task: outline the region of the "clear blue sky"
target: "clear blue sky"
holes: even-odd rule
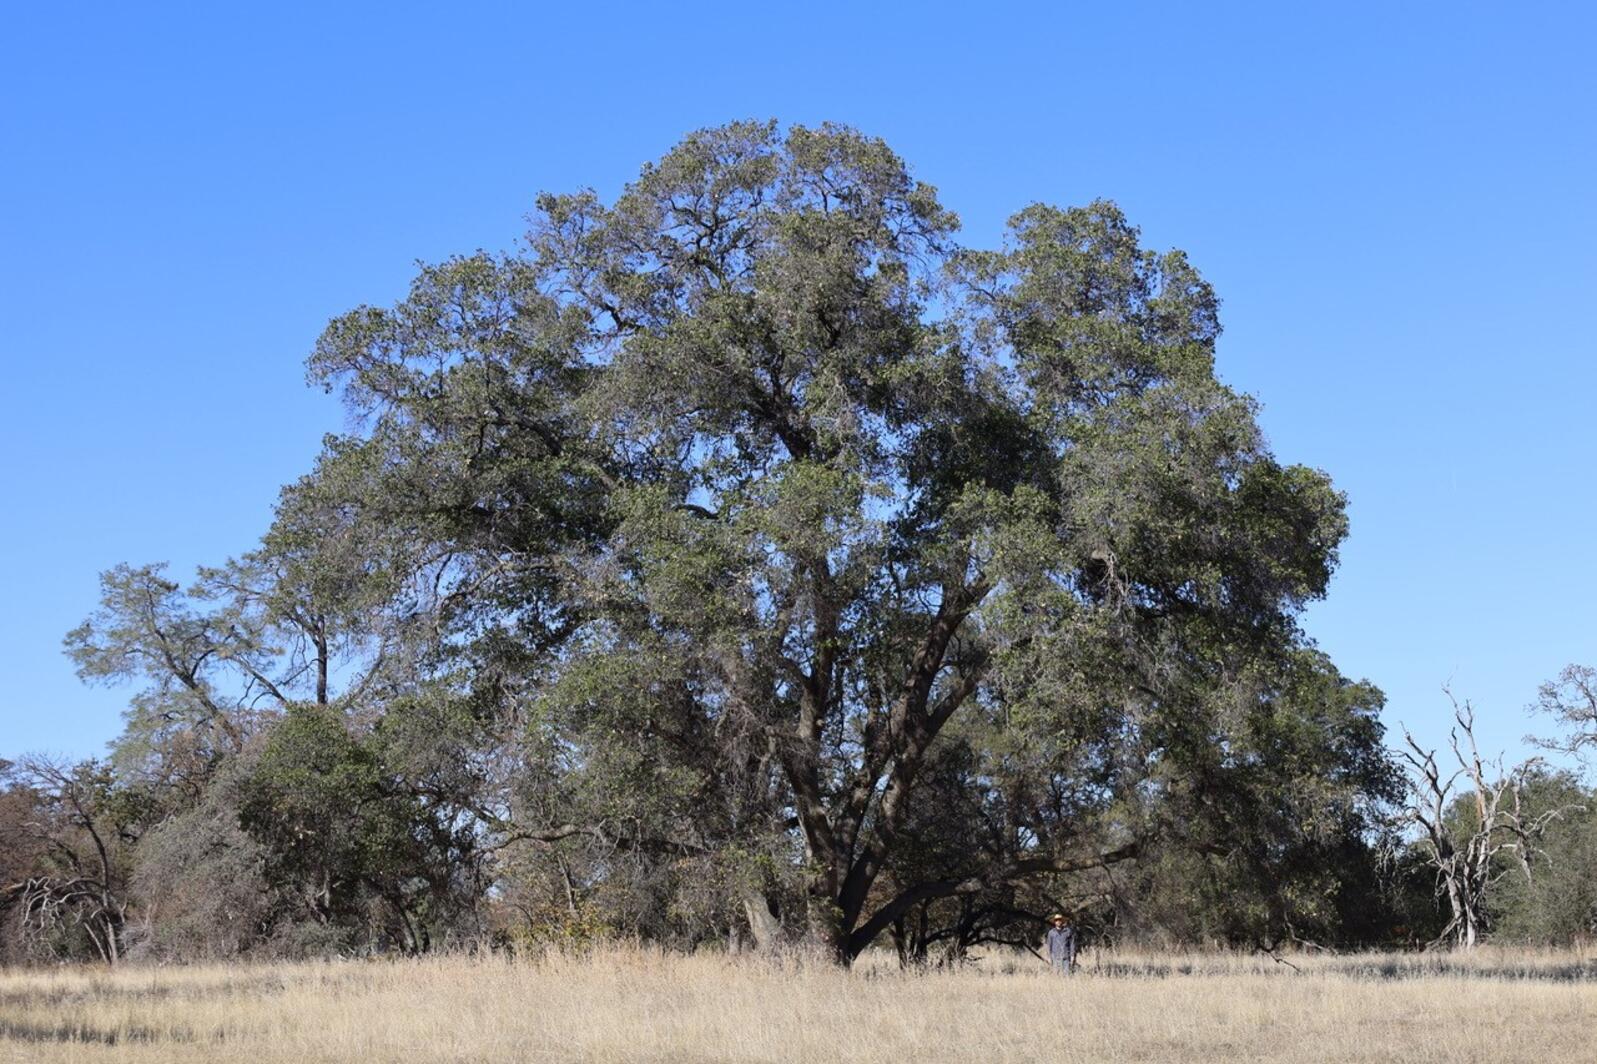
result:
[[[36,749],[91,755],[116,733],[126,692],[84,689],[60,653],[60,636],[95,606],[96,572],[119,561],[169,560],[178,574],[247,549],[266,524],[277,487],[307,469],[323,433],[343,425],[337,403],[302,385],[302,358],[331,314],[401,296],[416,260],[514,244],[537,192],[592,185],[607,195],[688,130],[740,117],[844,121],[886,138],[965,220],[969,241],[991,240],[1008,214],[1031,201],[1119,200],[1151,245],[1184,247],[1224,298],[1223,378],[1258,397],[1278,455],[1325,468],[1351,497],[1352,534],[1329,600],[1310,611],[1306,627],[1349,673],[1371,678],[1390,694],[1389,719],[1441,737],[1446,679],[1479,703],[1486,743],[1513,748],[1534,723],[1522,711],[1540,683],[1569,661],[1597,662],[1597,349],[1597,82],[1591,50],[1597,23],[1587,4],[1297,4],[859,5],[431,5],[11,4],[0,40],[0,457],[5,604],[0,616],[0,755]]]

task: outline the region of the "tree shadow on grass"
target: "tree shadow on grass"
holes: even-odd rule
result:
[[[84,1043],[111,1046],[123,1043],[173,1043],[194,1042],[193,1032],[181,1030],[164,1030],[142,1027],[127,1027],[114,1030],[104,1030],[84,1024],[36,1024],[0,1019],[0,1042],[43,1043]]]
[[[1350,958],[1345,963],[1313,964],[1297,969],[1283,961],[1279,969],[1264,968],[1248,971],[1190,962],[1104,961],[1084,968],[1094,974],[1114,978],[1221,977],[1254,974],[1290,976],[1299,975],[1316,975],[1375,981],[1452,978],[1504,981],[1557,982],[1580,982],[1597,981],[1597,960],[1537,965],[1506,965],[1497,967],[1444,960],[1426,964],[1384,959],[1363,962]]]

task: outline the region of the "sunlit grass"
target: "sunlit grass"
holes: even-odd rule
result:
[[[237,1062],[588,1061],[1092,1061],[1179,1060],[1534,1061],[1597,1059],[1597,960],[1583,953],[1484,950],[1468,957],[1441,955],[1286,956],[1300,971],[1262,955],[1084,954],[1082,971],[1066,981],[1027,955],[991,955],[967,969],[905,974],[881,957],[845,973],[820,964],[670,955],[616,947],[587,956],[552,955],[535,961],[452,957],[396,962],[346,962],[227,967],[17,970],[0,973],[0,1059],[20,1061]]]

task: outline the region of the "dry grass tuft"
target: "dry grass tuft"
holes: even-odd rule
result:
[[[1472,956],[1386,955],[1290,958],[1300,972],[1259,955],[1088,954],[1080,974],[1061,980],[1028,956],[992,956],[964,971],[906,974],[879,960],[844,973],[822,965],[674,955],[618,947],[589,957],[553,956],[532,962],[450,957],[401,962],[104,970],[64,969],[0,972],[0,1060],[36,1062],[236,1062],[805,1061],[1174,1061],[1178,1060],[1493,1061],[1597,1060],[1597,960],[1580,953],[1483,950]]]

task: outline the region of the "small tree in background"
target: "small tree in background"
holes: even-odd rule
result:
[[[0,901],[15,912],[13,926],[26,953],[72,960],[93,956],[114,968],[123,958],[131,897],[129,885],[133,847],[150,818],[149,796],[119,784],[109,766],[94,759],[73,764],[42,757],[28,757],[8,769],[12,781],[7,803],[15,820],[6,827],[21,852],[11,855],[13,882],[0,883]]]
[[[1565,730],[1565,735],[1554,739],[1531,739],[1549,748],[1584,756],[1597,742],[1597,668],[1572,664],[1561,671],[1558,677],[1542,686],[1533,710],[1551,715]]]

